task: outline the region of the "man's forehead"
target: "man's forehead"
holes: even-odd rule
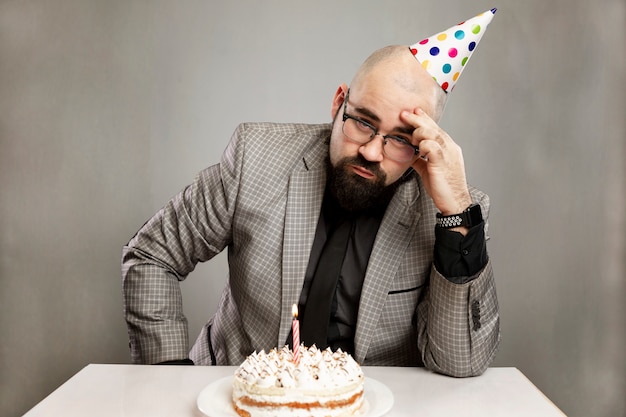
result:
[[[432,110],[436,107],[438,86],[433,84],[425,85],[412,85],[408,86],[395,80],[388,80],[384,83],[376,82],[364,83],[350,87],[350,104],[364,113],[370,112],[374,114],[383,113],[387,110],[395,109],[398,113],[403,110],[412,111],[417,108],[421,108],[428,112]]]
[[[355,113],[354,115],[366,118],[369,121],[378,125],[386,120],[383,119],[388,116],[389,110],[384,108],[383,104],[376,102],[371,107],[366,104],[361,104],[358,99],[352,100],[352,93],[350,93],[349,103],[350,107],[348,109],[349,112]],[[390,131],[411,135],[414,129],[414,127],[397,120],[399,117],[399,113],[394,115],[394,124]],[[365,103],[370,103],[372,101],[364,100]]]

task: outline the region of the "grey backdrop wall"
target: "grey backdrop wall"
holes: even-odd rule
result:
[[[201,169],[216,162],[237,122],[256,120],[312,122],[330,121],[330,98],[373,49],[392,43],[409,44],[492,7],[500,9],[452,96],[441,125],[463,146],[470,181],[490,193],[492,201],[490,254],[494,261],[501,307],[503,342],[495,366],[517,366],[569,416],[626,416],[625,307],[626,210],[625,153],[625,4],[624,0],[486,1],[440,0],[436,1],[243,1],[3,0],[0,9],[0,415],[21,415],[88,363],[128,363],[126,328],[121,314],[120,248],[144,222]],[[213,310],[226,273],[224,255],[198,268],[182,286],[193,339]]]

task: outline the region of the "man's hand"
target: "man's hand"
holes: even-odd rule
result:
[[[433,200],[436,206],[443,215],[448,215],[460,213],[468,207],[472,202],[467,183],[462,150],[443,129],[421,109],[417,109],[412,113],[405,111],[401,113],[401,120],[415,128],[412,135],[413,143],[419,147],[419,156],[412,166],[422,179],[426,190]]]

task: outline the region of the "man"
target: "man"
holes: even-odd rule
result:
[[[289,344],[293,304],[298,304],[301,314],[301,331],[304,344],[346,349],[363,365],[425,366],[437,372],[455,376],[479,375],[490,365],[499,344],[499,318],[492,268],[486,252],[485,219],[489,208],[488,196],[467,185],[461,148],[438,125],[447,94],[406,46],[392,46],[374,52],[358,71],[350,86],[340,84],[331,103],[332,125],[305,125],[257,123],[239,125],[219,164],[202,171],[193,183],[156,214],[123,249],[124,301],[134,363],[185,362],[199,364],[237,365],[254,351]],[[187,347],[187,328],[178,281],[184,279],[199,262],[208,260],[228,247],[229,277],[216,312],[203,329],[190,353]]]

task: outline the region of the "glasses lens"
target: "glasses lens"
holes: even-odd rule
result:
[[[343,125],[343,133],[348,137],[354,141],[361,143],[365,143],[369,142],[375,133],[375,131],[372,127],[367,124],[351,118],[347,118]]]
[[[387,157],[393,160],[400,162],[407,162],[413,159],[415,155],[415,149],[410,145],[400,139],[396,139],[392,137],[388,137],[385,142],[384,151]]]
[[[365,144],[369,142],[373,138],[377,131],[372,126],[349,117],[343,123],[342,132],[351,140],[358,143]],[[384,154],[390,159],[399,162],[407,162],[413,159],[415,152],[414,148],[401,139],[392,137],[386,137],[384,141]]]

